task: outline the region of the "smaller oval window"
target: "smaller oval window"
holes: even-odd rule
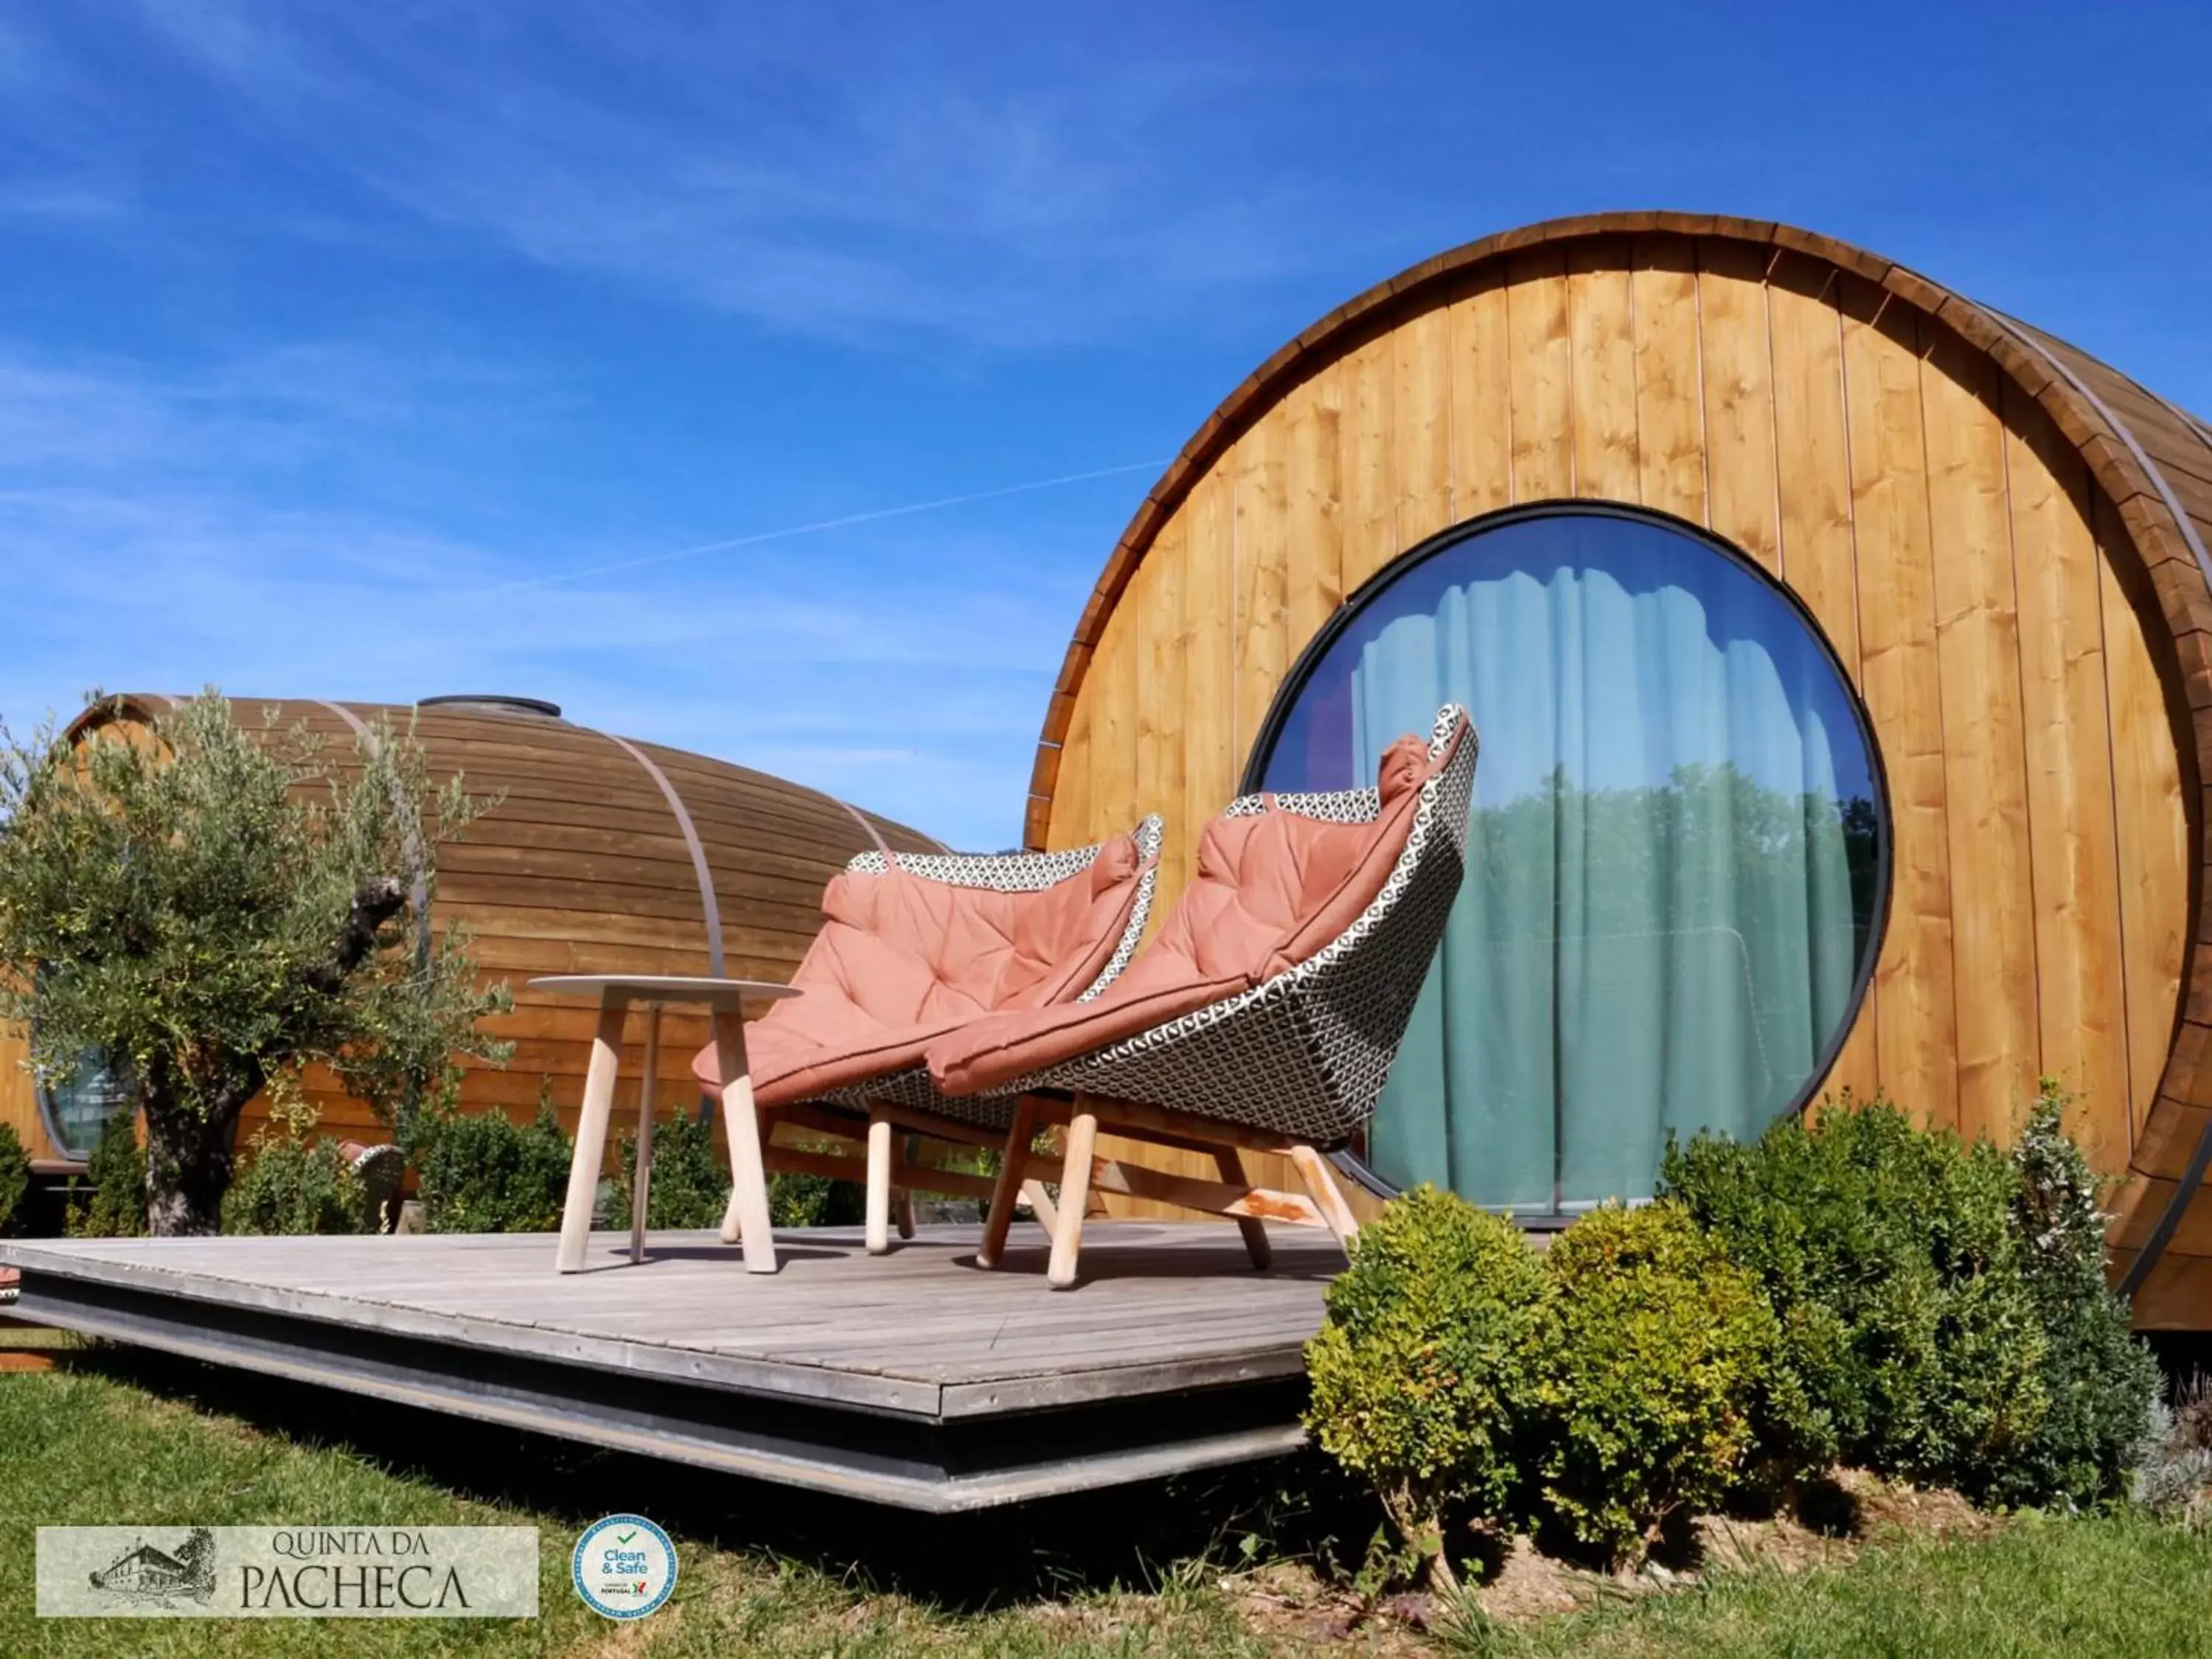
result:
[[[1746,559],[1691,527],[1633,511],[1577,506],[1522,511],[1464,526],[1412,552],[1361,590],[1291,673],[1255,747],[1246,787],[1285,791],[1344,787],[1372,776],[1382,747],[1453,700],[1469,707],[1481,738],[1467,878],[1363,1152],[1370,1170],[1389,1187],[1432,1181],[1491,1206],[1553,1213],[1650,1194],[1667,1136],[1713,1128],[1747,1140],[1806,1100],[1849,1028],[1876,948],[1887,849],[1878,765],[1860,707],[1819,631],[1793,599]]]
[[[38,1097],[49,1134],[64,1157],[80,1161],[88,1158],[109,1119],[131,1108],[131,1099],[125,1079],[97,1052],[88,1052],[68,1082],[39,1085]]]

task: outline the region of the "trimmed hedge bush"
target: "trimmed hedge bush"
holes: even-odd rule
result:
[[[2107,1218],[2097,1202],[2098,1183],[2083,1153],[2063,1129],[2068,1097],[2053,1079],[2045,1079],[2039,1098],[2010,1154],[2017,1178],[2012,1210],[2029,1295],[2040,1320],[2047,1345],[2040,1378],[2049,1405],[2041,1423],[1988,1484],[1991,1498],[2015,1504],[2065,1502],[2086,1507],[2125,1493],[2160,1390],[2161,1372],[2148,1346],[2133,1334],[2130,1307],[2108,1285],[2105,1231]]]
[[[64,1228],[70,1237],[137,1237],[148,1232],[145,1152],[137,1141],[136,1113],[128,1110],[117,1112],[105,1122],[88,1160],[85,1181],[70,1180]]]
[[[23,1203],[29,1189],[30,1174],[28,1157],[13,1127],[0,1123],[0,1237],[14,1233],[21,1224]]]
[[[1774,1389],[1791,1403],[1765,1425],[1776,1459],[1808,1468],[1834,1459],[1923,1484],[1953,1486],[1979,1500],[2021,1488],[2008,1480],[2049,1413],[2045,1374],[2051,1343],[2026,1273],[2013,1204],[2020,1180],[2010,1159],[1986,1142],[1964,1148],[1954,1133],[1919,1129],[1881,1097],[1855,1109],[1847,1096],[1810,1126],[1793,1115],[1748,1146],[1702,1135],[1686,1147],[1669,1146],[1661,1189],[1722,1238],[1731,1255],[1757,1276],[1782,1323]]]
[[[529,1125],[518,1125],[499,1110],[465,1114],[443,1103],[425,1106],[410,1127],[409,1151],[418,1174],[418,1192],[425,1229],[433,1232],[525,1232],[556,1231],[560,1223],[573,1147],[555,1112],[548,1089],[542,1090],[537,1115]]]
[[[1546,1272],[1511,1224],[1425,1185],[1395,1200],[1354,1238],[1348,1268],[1327,1291],[1327,1322],[1305,1351],[1313,1391],[1306,1424],[1326,1450],[1376,1489],[1391,1522],[1431,1580],[1450,1589],[1457,1583],[1442,1547],[1446,1510],[1463,1507],[1487,1516],[1499,1514],[1520,1481],[1518,1419],[1533,1389],[1546,1314]]]
[[[333,1139],[257,1135],[252,1156],[234,1178],[222,1203],[222,1224],[224,1233],[270,1235],[356,1234],[374,1231],[367,1216],[366,1195],[347,1158]]]
[[[648,1223],[652,1228],[690,1229],[720,1227],[732,1187],[727,1166],[714,1145],[712,1123],[691,1113],[655,1124]],[[768,1182],[771,1221],[775,1227],[804,1227],[857,1224],[864,1218],[864,1190],[857,1184],[817,1176],[787,1173],[771,1174]],[[635,1136],[623,1136],[619,1142],[619,1180],[610,1206],[611,1225],[621,1230],[630,1226],[636,1152]]]
[[[726,1164],[715,1154],[710,1125],[689,1113],[655,1121],[651,1186],[648,1199],[648,1226],[666,1229],[696,1229],[720,1226],[725,1213],[732,1183]],[[635,1136],[622,1136],[619,1144],[619,1174],[610,1208],[610,1224],[619,1230],[630,1226],[637,1145]]]
[[[854,1225],[862,1223],[865,1214],[865,1189],[860,1184],[814,1175],[787,1172],[770,1175],[768,1184],[772,1222],[776,1227],[805,1227]]]
[[[1744,1464],[1753,1443],[1753,1407],[1759,1377],[1778,1348],[1777,1322],[1752,1275],[1729,1260],[1724,1247],[1675,1204],[1661,1202],[1630,1210],[1609,1206],[1586,1215],[1554,1242],[1546,1261],[1552,1283],[1534,1427],[1542,1505],[1569,1535],[1618,1565],[1638,1560],[1672,1516],[1717,1504]]]

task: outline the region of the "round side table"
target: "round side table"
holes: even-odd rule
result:
[[[574,1273],[584,1267],[592,1209],[619,1069],[625,1018],[633,1004],[647,1010],[647,1025],[632,1209],[631,1261],[641,1261],[648,1196],[659,1013],[666,1006],[703,1006],[710,1010],[720,1074],[726,1080],[721,1101],[733,1181],[732,1200],[721,1231],[726,1242],[740,1242],[747,1272],[773,1273],[777,1267],[768,1200],[762,1146],[744,1046],[741,1005],[799,996],[798,988],[775,982],[705,976],[562,975],[529,980],[532,989],[597,997],[599,1010],[564,1206],[557,1254],[557,1271]]]

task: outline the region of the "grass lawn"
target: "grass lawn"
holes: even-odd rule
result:
[[[1449,1645],[1464,1654],[1534,1658],[1644,1659],[1645,1656],[1700,1656],[1700,1659],[2130,1659],[2212,1654],[2212,1540],[2130,1516],[2087,1519],[2024,1519],[1982,1540],[1914,1540],[1868,1549],[1851,1566],[1790,1576],[1770,1570],[1717,1577],[1704,1586],[1510,1629],[1461,1629]]]
[[[939,1520],[877,1510],[120,1350],[84,1349],[49,1374],[0,1376],[0,1653],[58,1656],[558,1655],[1188,1655],[1206,1658],[1313,1651],[1311,1631],[1258,1615],[1240,1580],[1193,1559],[1240,1559],[1239,1531],[1217,1517],[1263,1513],[1268,1489],[1249,1477],[1204,1490],[1103,1494],[1019,1513]],[[2021,1522],[1983,1540],[1869,1548],[1852,1566],[1792,1577],[1759,1573],[1519,1628],[1461,1629],[1424,1639],[1386,1623],[1363,1627],[1331,1650],[1346,1653],[2051,1656],[2106,1659],[2212,1652],[2212,1541],[2124,1518]],[[163,1525],[529,1522],[541,1528],[541,1618],[533,1623],[331,1621],[36,1621],[31,1612],[34,1527],[73,1522]],[[568,1553],[583,1523],[622,1509],[651,1515],[679,1540],[682,1577],[671,1606],[635,1627],[616,1627],[581,1607],[567,1583]],[[1317,1512],[1275,1510],[1267,1525],[1292,1548],[1311,1548],[1330,1526]],[[1362,1517],[1339,1510],[1335,1530],[1350,1534]]]

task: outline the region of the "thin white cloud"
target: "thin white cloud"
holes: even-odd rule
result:
[[[997,347],[1095,339],[1212,295],[1285,281],[1314,256],[1299,229],[1313,204],[1250,155],[1251,136],[1231,117],[1237,73],[1223,60],[1190,52],[1075,75],[1038,76],[1027,55],[1043,48],[1018,33],[978,31],[934,48],[908,27],[890,45],[862,19],[812,9],[780,20],[705,15],[679,23],[658,8],[467,10],[408,29],[380,13],[299,11],[244,0],[145,0],[140,13],[159,40],[218,94],[213,111],[420,217],[568,270],[617,279],[787,330],[841,337],[909,331]]]
[[[86,688],[188,690],[212,678],[239,696],[307,696],[401,702],[441,692],[486,688],[550,697],[584,723],[723,757],[830,790],[961,844],[998,846],[1016,840],[1035,732],[1078,597],[1039,581],[1036,549],[1007,544],[963,515],[856,524],[795,549],[761,545],[742,560],[500,593],[470,592],[515,568],[522,550],[289,483],[386,424],[406,431],[455,386],[501,386],[499,372],[429,361],[416,382],[380,355],[376,369],[354,376],[351,349],[307,344],[184,374],[112,361],[60,362],[0,353],[0,714],[21,730],[51,709],[67,714]]]

